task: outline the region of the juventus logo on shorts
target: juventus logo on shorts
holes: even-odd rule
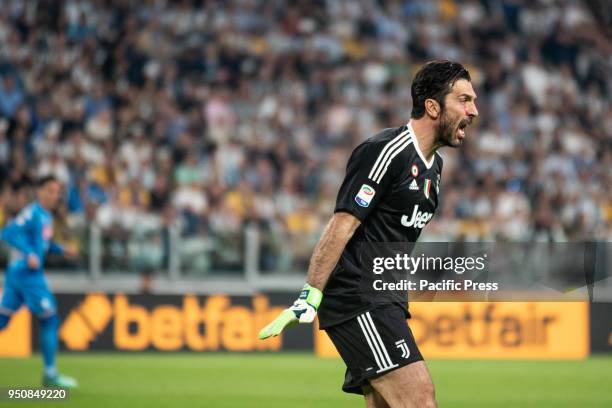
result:
[[[410,355],[410,351],[404,339],[402,339],[396,342],[395,343],[397,348],[401,350],[402,352],[402,356],[400,357],[407,359]]]
[[[362,330],[368,344],[372,352],[378,367],[377,373],[389,370],[398,366],[399,365],[392,362],[386,348],[369,312],[364,313],[364,314],[357,316],[357,320]]]

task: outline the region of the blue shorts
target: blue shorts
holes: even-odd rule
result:
[[[0,314],[10,315],[15,312],[25,303],[32,313],[37,316],[42,318],[50,316],[56,313],[57,308],[55,298],[51,292],[44,277],[33,279],[15,279],[13,274],[7,273],[0,304]]]

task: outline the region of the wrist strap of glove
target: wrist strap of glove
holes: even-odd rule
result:
[[[304,300],[316,310],[318,309],[320,304],[322,300],[323,294],[320,290],[308,284],[305,284],[300,294],[299,298]]]

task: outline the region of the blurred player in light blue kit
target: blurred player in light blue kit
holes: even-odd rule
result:
[[[11,316],[25,303],[40,323],[40,339],[44,363],[43,386],[72,388],[77,386],[77,381],[70,377],[59,374],[56,367],[56,357],[58,346],[59,317],[58,317],[55,299],[48,286],[44,275],[43,266],[47,252],[62,254],[68,257],[76,257],[76,251],[72,248],[65,248],[52,241],[53,231],[53,219],[51,213],[58,203],[61,195],[61,185],[54,176],[45,176],[37,184],[37,200],[27,206],[1,230],[0,238],[11,246],[10,262],[6,272],[3,294],[0,304],[0,331],[8,325]]]

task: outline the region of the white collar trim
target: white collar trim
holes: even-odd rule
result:
[[[411,136],[413,143],[418,154],[422,161],[425,165],[427,169],[431,168],[435,160],[435,154],[434,154],[429,162],[428,163],[426,159],[420,148],[416,135],[410,121],[406,125]]]

